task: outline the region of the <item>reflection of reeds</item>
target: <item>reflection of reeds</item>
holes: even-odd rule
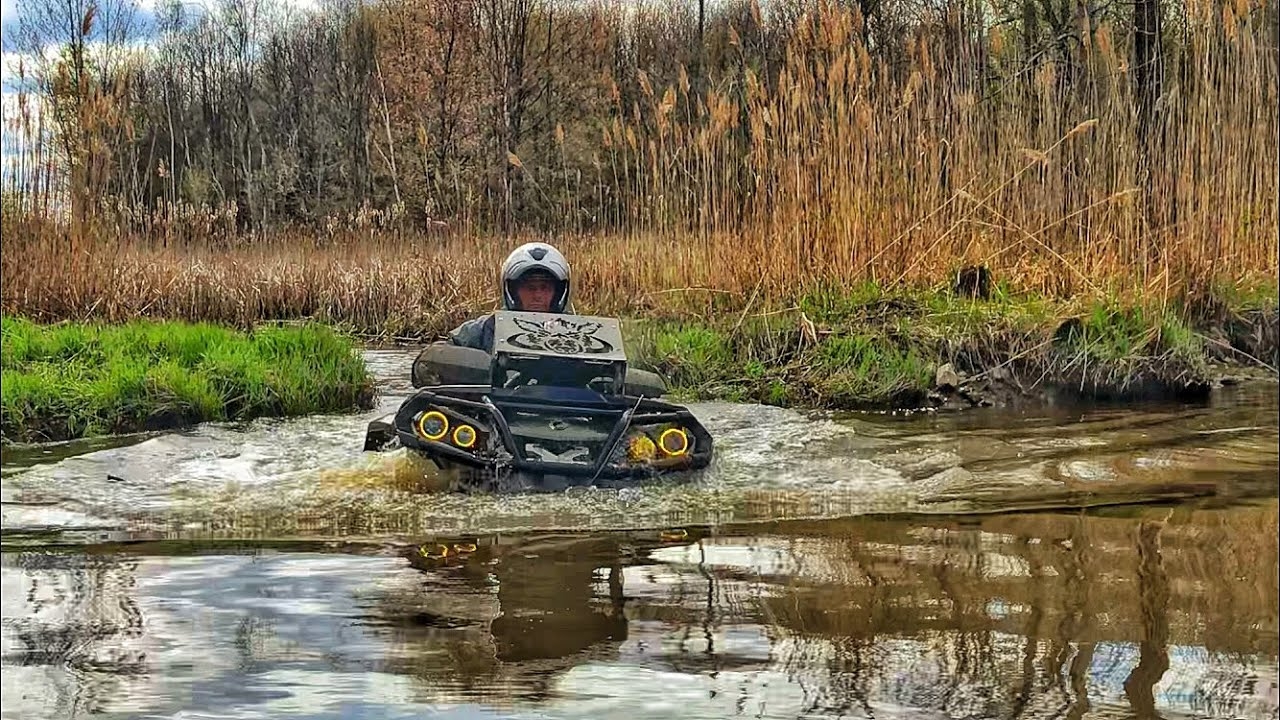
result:
[[[1243,650],[1241,640],[1254,637],[1264,652],[1276,653],[1280,644],[1280,599],[1276,596],[1280,585],[1280,560],[1276,556],[1280,542],[1280,514],[1273,504],[1266,508],[1194,513],[1183,523],[1174,518],[1162,532],[1163,555],[1170,579],[1170,592],[1180,611],[1202,622],[1200,641],[1209,651],[1236,652]]]
[[[1274,504],[1216,510],[1158,510],[1117,511],[1102,515],[1007,515],[968,522],[890,521],[814,527],[818,537],[803,546],[812,566],[814,554],[821,572],[807,578],[802,571],[779,596],[764,599],[770,619],[791,630],[797,654],[794,672],[812,674],[816,658],[825,652],[833,676],[875,660],[892,638],[912,638],[933,648],[952,683],[980,682],[1005,688],[1007,701],[1027,695],[1018,684],[1065,683],[1056,697],[1063,703],[1083,703],[1083,672],[1097,642],[1130,643],[1142,648],[1141,660],[1125,687],[1135,708],[1151,704],[1152,685],[1165,674],[1168,644],[1201,646],[1213,654],[1275,656],[1278,649],[1277,526],[1280,512]],[[941,688],[939,701],[945,707],[950,694]],[[1037,701],[1048,701],[1044,688]]]
[[[809,553],[824,553],[822,583],[800,578],[795,590],[811,601],[788,608],[802,633],[811,619],[815,631],[846,635],[948,628],[967,630],[990,628],[1027,633],[1015,611],[1005,620],[992,620],[985,608],[995,598],[1026,613],[1037,607],[1043,614],[1039,628],[1069,627],[1072,619],[1094,618],[1078,627],[1076,641],[1141,639],[1141,594],[1136,580],[1139,559],[1135,521],[1115,513],[1075,516],[1045,514],[994,516],[971,525],[872,523],[848,528],[849,536],[806,545]],[[1280,605],[1276,581],[1280,563],[1277,553],[1277,508],[1275,504],[1218,510],[1177,511],[1159,527],[1159,563],[1167,577],[1172,642],[1204,646],[1210,650],[1275,653],[1279,647],[1273,630]],[[839,597],[854,604],[858,612],[825,612]],[[1273,631],[1259,635],[1251,623]]]

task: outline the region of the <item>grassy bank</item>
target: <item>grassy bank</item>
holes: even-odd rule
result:
[[[834,264],[771,275],[760,270],[775,254],[752,252],[726,236],[686,242],[656,236],[570,237],[555,240],[573,261],[578,312],[628,318],[634,357],[665,372],[688,395],[795,405],[880,407],[1011,402],[1048,391],[1117,399],[1202,394],[1222,373],[1222,363],[1274,373],[1277,366],[1277,291],[1273,261],[1228,263],[1206,284],[1170,284],[1163,273],[1147,279],[1121,262],[1094,267],[1079,292],[1054,285],[1046,268],[992,265],[978,297],[965,296],[959,257],[917,258],[915,275],[872,268],[879,281]],[[190,245],[164,246],[143,238],[86,236],[72,253],[52,236],[38,234],[26,240],[6,240],[3,255],[3,311],[46,323],[86,317],[119,324],[143,316],[248,328],[270,321],[308,319],[372,341],[428,341],[496,306],[496,269],[517,239],[459,237],[407,243],[403,238],[346,236],[332,241],[283,232],[225,248]],[[943,398],[929,397],[947,363],[960,373]]]
[[[248,327],[264,322],[305,318],[368,337],[422,339],[441,335],[458,323],[497,306],[497,275],[504,258],[519,242],[536,238],[402,236],[354,233],[322,238],[297,231],[281,231],[230,245],[165,244],[162,237],[106,232],[69,238],[43,221],[28,233],[6,233],[0,260],[0,310],[46,323],[87,318],[122,324],[140,316]],[[1056,313],[1078,313],[1097,303],[1174,314],[1203,305],[1237,310],[1276,296],[1277,254],[1261,253],[1213,263],[1218,271],[1195,283],[1171,282],[1172,272],[1133,265],[1121,254],[1089,267],[1077,256],[1039,257],[1019,244],[993,239],[962,254],[926,253],[879,258],[874,242],[845,249],[846,259],[806,265],[788,248],[767,238],[728,234],[697,238],[642,234],[562,236],[553,240],[573,263],[575,307],[581,312],[623,317],[693,319],[747,317],[802,308],[837,318],[841,307],[853,310],[863,301],[877,298],[947,296],[961,267],[976,264],[989,268],[995,303],[1048,303]],[[1015,263],[998,262],[1015,254],[1023,258]],[[1060,263],[1071,264],[1078,272],[1062,271]]]
[[[870,409],[939,406],[1008,405],[1060,397],[1114,400],[1202,398],[1222,378],[1254,371],[1274,377],[1280,353],[1276,338],[1280,321],[1274,289],[1227,302],[1216,298],[1158,308],[1113,301],[1051,301],[1032,295],[1013,295],[1001,289],[983,300],[946,292],[886,293],[871,283],[851,290],[809,294],[789,310],[696,318],[631,321],[628,332],[633,357],[665,373],[678,393],[694,398],[756,401],[771,404]]]
[[[0,423],[5,441],[39,441],[177,427],[204,421],[241,420],[266,416],[292,416],[368,407],[373,397],[372,384],[351,341],[323,327],[266,327],[245,333],[206,324],[136,321],[117,326],[72,323],[44,326],[6,315],[2,321],[2,412]]]
[[[1,194],[0,312],[44,321],[170,318],[250,328],[263,321],[305,318],[371,337],[428,339],[496,305],[496,270],[519,239],[552,238],[573,262],[579,311],[663,321],[670,367],[692,387],[749,388],[756,394],[860,398],[909,396],[946,360],[981,373],[999,367],[1125,392],[1153,373],[1191,380],[1222,348],[1230,360],[1276,366],[1265,349],[1275,302],[1247,319],[1238,292],[1273,289],[1280,269],[1280,102],[1280,56],[1275,51],[1276,1],[1176,4],[1159,31],[1159,2],[1100,5],[1087,19],[1016,4],[962,3],[930,8],[914,3],[710,2],[706,18],[683,3],[520,2],[518,26],[540,28],[509,57],[507,33],[468,3],[389,2],[333,10],[314,23],[258,26],[263,52],[228,66],[206,60],[244,55],[214,18],[162,32],[158,54],[123,53],[94,40],[88,64],[36,50],[35,96],[22,96],[6,147],[16,161]],[[1009,291],[991,307],[954,307],[947,294],[958,269],[982,265]],[[95,28],[73,9],[56,27]],[[998,304],[1043,303],[1046,316]],[[60,112],[38,112],[40,98]]]

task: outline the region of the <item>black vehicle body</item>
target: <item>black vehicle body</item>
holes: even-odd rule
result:
[[[366,435],[366,451],[406,447],[432,460],[439,468],[463,470],[465,484],[502,487],[504,477],[523,478],[517,486],[534,488],[605,484],[672,471],[703,468],[711,461],[713,442],[708,432],[687,408],[661,400],[666,384],[655,374],[627,366],[617,319],[503,311],[495,315],[494,349],[490,353],[440,342],[425,349],[414,364],[413,383],[418,390],[392,415],[372,422]]]

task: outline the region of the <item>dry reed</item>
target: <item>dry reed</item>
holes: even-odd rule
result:
[[[699,94],[686,80],[656,88],[641,76],[642,103],[615,107],[596,143],[600,178],[623,199],[599,231],[554,237],[574,261],[580,309],[610,314],[763,312],[788,307],[810,291],[871,281],[885,287],[941,287],[961,265],[984,264],[1011,287],[1060,299],[1121,298],[1158,305],[1217,286],[1274,286],[1278,268],[1277,58],[1266,36],[1267,14],[1245,1],[1225,27],[1207,8],[1188,6],[1183,55],[1169,60],[1170,79],[1152,142],[1141,142],[1125,43],[1107,23],[1090,29],[1076,69],[1043,61],[1030,73],[1008,73],[993,87],[973,72],[968,55],[947,47],[925,23],[911,42],[908,67],[894,67],[867,54],[857,13],[821,3],[797,23],[778,72],[757,76],[744,56],[736,78]],[[495,303],[495,270],[508,249],[527,236],[501,237],[472,227],[414,229],[391,211],[332,216],[321,228],[240,236],[229,208],[102,211],[81,227],[31,216],[33,192],[7,187],[2,277],[4,312],[44,319],[174,317],[245,324],[264,319],[310,317],[377,334],[432,334]],[[983,41],[1000,64],[999,32]]]

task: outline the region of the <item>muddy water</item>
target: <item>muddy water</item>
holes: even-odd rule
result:
[[[383,408],[369,414],[200,427],[187,432],[4,451],[3,496],[3,716],[7,718],[792,717],[1275,717],[1279,711],[1278,394],[1272,384],[1217,395],[1209,405],[1051,409],[1021,416],[999,411],[951,416],[836,416],[721,403],[692,406],[717,439],[717,461],[703,473],[634,488],[506,497],[442,493],[411,457],[360,453],[364,424],[408,392],[406,354],[370,351],[369,360],[383,380]]]

